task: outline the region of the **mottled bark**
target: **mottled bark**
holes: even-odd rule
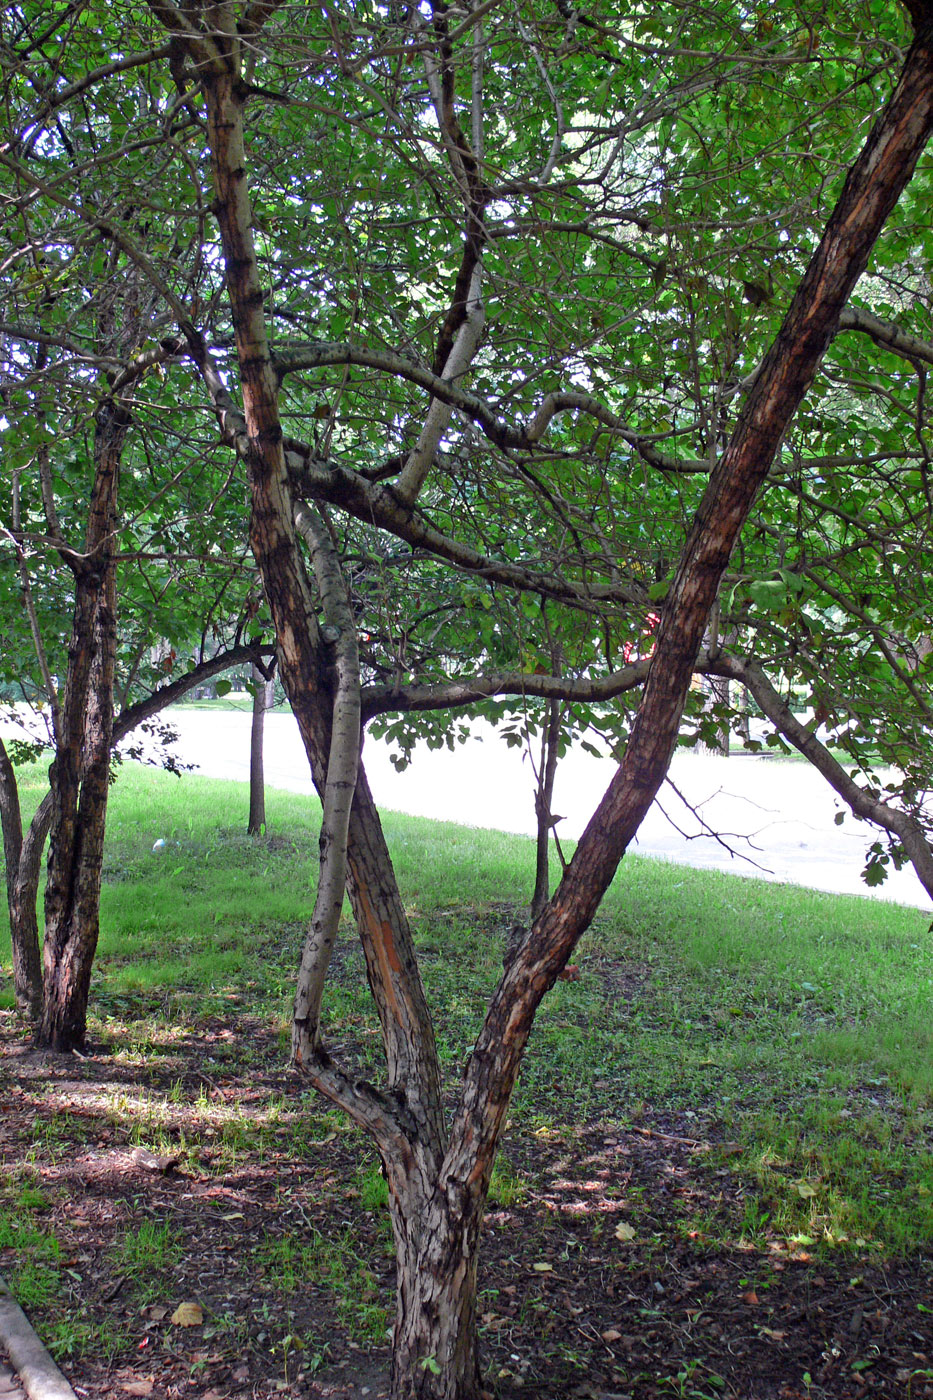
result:
[[[83,1048],[85,1042],[87,1005],[92,965],[98,939],[100,887],[113,726],[113,688],[116,645],[115,542],[120,457],[131,417],[122,403],[108,399],[99,409],[95,426],[94,475],[85,553],[75,564],[76,585],[73,624],[56,756],[50,772],[52,814],[45,905],[45,934],[43,948],[43,1008],[36,1035],[37,1043],[60,1052]]]
[[[303,1068],[311,1079],[374,1134],[386,1166],[399,1269],[393,1393],[397,1400],[476,1400],[480,1386],[476,1347],[475,1284],[479,1227],[494,1156],[520,1062],[538,1005],[569,959],[665,775],[678,731],[689,681],[724,568],[784,433],[804,394],[886,217],[909,177],[933,125],[933,54],[926,29],[912,47],[898,88],[850,174],[827,229],[777,339],[757,375],[729,445],[712,474],[668,595],[641,703],[625,756],[555,893],[509,964],[492,1001],[469,1063],[449,1137],[445,1139],[433,1038],[407,925],[365,774],[360,768],[347,830],[348,883],[386,1046],[387,1091],[350,1079],[333,1064],[322,1044],[310,1044]],[[212,30],[189,40],[205,97],[217,212],[240,367],[247,442],[236,444],[247,460],[252,493],[251,541],[275,620],[281,671],[320,792],[325,793],[334,719],[334,684],[297,543],[278,405],[278,383],[267,341],[246,180],[239,45],[232,4],[212,6]],[[230,404],[206,371],[207,359],[190,326],[185,332],[224,425],[230,418]],[[151,1],[179,36],[191,33],[166,0]],[[352,484],[329,468],[324,489],[352,492]]]

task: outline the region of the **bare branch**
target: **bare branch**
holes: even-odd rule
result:
[[[753,660],[722,654],[709,667],[709,672],[734,679],[745,685],[778,731],[817,769],[857,817],[867,820],[896,836],[906,851],[917,875],[929,896],[933,899],[933,857],[927,833],[917,818],[878,799],[857,784],[813,732],[799,721],[771,684],[761,666]]]
[[[644,658],[604,677],[591,679],[518,672],[463,677],[456,681],[436,685],[388,686],[366,686],[362,692],[362,711],[364,722],[386,713],[411,713],[462,707],[500,696],[518,696],[595,703],[607,702],[642,685],[648,672],[651,658]],[[699,658],[697,671],[704,670],[704,658]]]
[[[886,321],[863,308],[847,306],[840,315],[839,331],[854,330],[868,335],[877,343],[913,362],[918,361],[933,365],[933,344],[903,330],[893,322]]]

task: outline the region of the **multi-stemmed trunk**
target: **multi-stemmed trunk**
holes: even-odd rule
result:
[[[855,165],[774,345],[756,377],[729,443],[712,473],[664,606],[653,661],[624,758],[553,895],[508,963],[466,1067],[450,1130],[444,1128],[433,1034],[406,919],[375,810],[361,771],[342,836],[328,818],[340,808],[329,766],[348,757],[333,739],[340,701],[341,627],[320,628],[298,545],[278,400],[279,387],[268,344],[248,192],[242,116],[247,90],[240,77],[241,40],[233,5],[214,5],[210,32],[194,29],[170,7],[154,6],[190,49],[205,97],[215,196],[241,374],[244,421],[236,427],[236,411],[190,322],[183,328],[226,432],[234,436],[248,463],[252,495],[251,541],[277,628],[280,669],[325,806],[321,878],[345,858],[346,877],[385,1043],[387,1085],[382,1091],[345,1073],[329,1058],[317,1025],[318,991],[336,929],[332,908],[318,910],[295,1035],[296,1061],[313,1082],[373,1134],[386,1168],[399,1269],[392,1385],[393,1400],[477,1400],[481,1386],[475,1336],[477,1247],[486,1189],[515,1081],[537,1008],[570,957],[667,772],[697,654],[730,552],[886,218],[933,129],[933,9],[915,0],[918,34],[896,92]]]

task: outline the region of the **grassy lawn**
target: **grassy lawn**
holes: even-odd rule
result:
[[[517,1090],[491,1197],[492,1218],[524,1219],[529,1256],[574,1260],[573,1250],[557,1257],[554,1230],[586,1226],[589,1253],[629,1237],[611,1235],[621,1212],[650,1266],[662,1250],[731,1257],[746,1283],[759,1261],[807,1260],[858,1281],[866,1268],[929,1256],[933,1224],[933,937],[918,910],[627,858],[579,954],[580,980],[558,984],[542,1008]],[[10,1170],[0,1191],[0,1246],[19,1250],[18,1284],[48,1321],[63,1356],[86,1348],[81,1312],[60,1307],[72,1242],[47,1226],[46,1213],[56,1198],[55,1164],[81,1140],[114,1133],[122,1147],[176,1156],[182,1167],[218,1178],[254,1161],[308,1160],[336,1141],[356,1211],[373,1229],[327,1221],[327,1191],[308,1198],[301,1235],[272,1222],[253,1239],[252,1276],[329,1288],[337,1323],[360,1347],[385,1337],[386,1311],[384,1186],[368,1144],[321,1101],[296,1093],[283,1076],[293,973],[312,903],[318,812],[313,799],[269,791],[267,836],[248,838],[244,788],[194,777],[176,778],[126,763],[112,790],[98,960],[92,988],[90,1037],[112,1051],[93,1093],[35,1119],[32,1141],[7,1152]],[[452,1090],[499,975],[505,932],[530,895],[534,848],[528,839],[388,814],[385,823],[436,1018],[440,1050]],[[138,1310],[157,1306],[177,1265],[187,1229],[166,1210],[141,1230],[124,1222],[107,1247],[109,1266]],[[325,1021],[332,1044],[367,1076],[379,1075],[379,1037],[349,919],[327,994]],[[670,1153],[639,1171],[580,1166],[632,1146]],[[656,1178],[693,1173],[692,1184],[659,1203]],[[286,1362],[298,1323],[266,1328]],[[587,1170],[602,1184],[600,1212],[583,1197]],[[932,1298],[917,1303],[916,1336],[930,1332]],[[281,1075],[261,1096],[249,1083],[251,1062],[256,1076]],[[304,1337],[304,1365],[327,1350]],[[8,932],[1,928],[0,964],[9,971]],[[487,1318],[493,1355],[497,1328],[492,1306]],[[12,1006],[8,980],[0,986],[0,1005]],[[229,1071],[240,1090],[219,1092]]]

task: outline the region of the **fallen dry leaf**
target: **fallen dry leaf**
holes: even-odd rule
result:
[[[742,1295],[744,1301],[747,1305],[756,1306],[759,1304],[759,1299],[756,1292],[752,1289]]]
[[[178,1305],[171,1318],[171,1323],[176,1326],[189,1327],[201,1325],[204,1319],[203,1311],[199,1304],[186,1302]]]
[[[553,1272],[553,1267],[551,1264],[544,1262],[537,1262],[532,1265],[534,1271],[540,1273]]]
[[[153,1382],[150,1378],[123,1382],[121,1386],[122,1391],[129,1395],[141,1397],[145,1397],[151,1395],[153,1388]]]
[[[622,1336],[621,1332],[616,1329],[608,1329],[601,1334],[602,1340],[607,1343],[611,1343],[620,1340]]]
[[[804,1199],[813,1199],[817,1194],[817,1189],[807,1182],[798,1182],[794,1184],[798,1195]]]
[[[635,1237],[636,1233],[634,1228],[625,1222],[621,1222],[616,1226],[615,1235],[618,1240],[625,1242],[632,1241]]]

